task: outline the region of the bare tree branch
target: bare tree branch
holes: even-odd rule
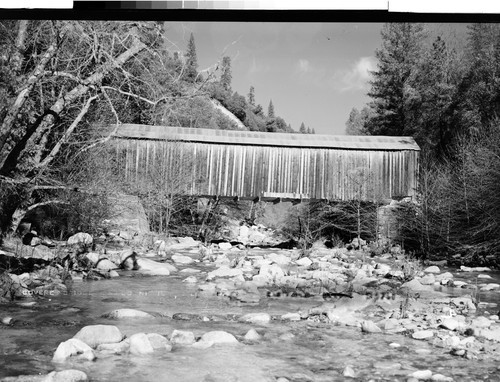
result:
[[[51,151],[42,162],[36,164],[34,169],[37,169],[45,167],[52,161],[59,151],[63,144],[67,142],[70,136],[78,125],[81,120],[87,112],[92,102],[93,101],[98,98],[98,94],[88,99],[86,103],[78,115],[72,123],[67,129],[62,137],[56,144]]]

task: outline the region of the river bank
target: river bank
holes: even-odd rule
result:
[[[307,381],[356,380],[497,380],[499,375],[500,322],[498,316],[498,274],[487,269],[428,267],[406,258],[397,247],[373,257],[367,249],[356,246],[329,249],[318,245],[306,254],[298,250],[246,248],[223,243],[208,248],[193,240],[181,239],[176,242],[158,243],[149,251],[124,247],[99,254],[91,251],[77,255],[88,260],[86,269],[65,269],[63,265],[42,267],[27,274],[18,275],[20,298],[2,303],[2,351],[4,355],[0,375],[4,381],[68,380],[68,374],[49,374],[73,369],[72,380],[203,381]],[[106,337],[110,330],[116,337]]]

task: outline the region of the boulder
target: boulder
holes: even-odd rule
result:
[[[419,330],[421,331],[417,331],[412,334],[412,338],[422,340],[431,338],[434,336],[434,332],[430,330]]]
[[[410,281],[405,283],[400,287],[405,288],[406,288],[411,291],[429,291],[433,289],[429,286],[421,284],[417,279],[414,279]]]
[[[77,356],[81,359],[91,361],[95,359],[95,355],[91,347],[86,343],[76,338],[72,338],[68,340],[59,344],[53,356],[52,361],[57,362],[62,362],[66,361],[69,357]]]
[[[227,332],[223,331],[211,331],[202,335],[201,340],[202,341],[215,344],[225,344],[238,343],[238,340],[231,334]]]
[[[252,328],[248,330],[244,337],[246,341],[257,341],[261,339],[261,335],[254,329]]]
[[[220,267],[213,271],[208,273],[206,281],[210,281],[216,278],[230,278],[234,277],[243,276],[243,272],[241,269],[237,268],[230,268],[224,265]]]
[[[312,260],[308,257],[303,257],[295,261],[296,264],[300,266],[308,267],[313,263]]]
[[[154,349],[150,342],[148,336],[144,333],[137,333],[130,336],[130,349],[129,349],[131,354],[139,355],[150,354],[154,352]]]
[[[121,342],[125,337],[117,327],[112,325],[90,325],[84,327],[73,337],[82,341],[88,345],[92,348],[96,348],[100,344]]]
[[[430,370],[418,370],[409,374],[408,377],[417,379],[418,380],[427,380],[431,379],[432,375],[432,371]]]
[[[430,266],[424,269],[425,274],[426,273],[431,273],[435,274],[440,273],[440,268],[437,266]]]
[[[116,319],[139,318],[153,318],[154,316],[146,312],[134,309],[129,309],[125,308],[123,309],[117,309],[104,314],[101,316],[105,318]]]
[[[218,244],[220,250],[226,251],[232,249],[232,245],[230,243],[224,242],[222,242]]]
[[[136,234],[145,234],[149,233],[149,223],[144,209],[139,198],[136,196],[122,194],[112,195],[108,196],[111,203],[111,215],[112,217],[109,222],[110,226],[118,229],[120,236],[132,235]],[[131,239],[123,238],[127,240]]]
[[[195,261],[192,257],[184,255],[174,254],[171,258],[174,263],[179,264],[185,264],[185,265],[193,263]]]
[[[71,245],[80,244],[88,246],[92,245],[93,241],[93,239],[91,235],[87,233],[80,232],[76,234],[69,237],[66,244]]]
[[[43,378],[42,382],[85,382],[89,380],[86,373],[82,371],[74,369],[67,369],[69,370],[55,371],[51,372],[44,378]]]
[[[364,320],[361,324],[361,330],[366,333],[380,333],[383,331],[372,321],[368,320]]]
[[[259,275],[266,278],[268,282],[275,282],[282,279],[285,275],[284,271],[283,270],[280,266],[276,264],[272,264],[268,265],[265,264],[261,266],[259,271]]]
[[[96,349],[97,351],[101,352],[117,354],[122,354],[128,351],[130,346],[130,341],[127,339],[117,343],[107,343],[98,345]]]
[[[161,350],[170,351],[172,350],[172,346],[167,338],[157,333],[148,333],[146,334],[150,343],[154,350]]]
[[[106,271],[113,270],[119,268],[117,265],[108,259],[106,258],[101,258],[96,264],[96,268],[100,270],[104,270]]]
[[[270,322],[271,320],[271,316],[267,313],[249,313],[242,316],[238,319],[238,321],[243,322],[245,322],[257,324],[266,324]]]
[[[153,260],[149,259],[142,258],[138,258],[137,261],[138,270],[143,273],[150,275],[160,275],[167,276],[174,272],[178,271],[176,267],[170,264],[157,262]]]
[[[192,345],[195,341],[195,337],[193,333],[194,332],[178,330],[174,330],[171,335],[170,341],[172,344],[181,345]]]
[[[267,258],[269,260],[273,263],[275,263],[281,266],[285,266],[291,263],[291,259],[290,257],[283,254],[280,254],[272,253],[268,255]]]

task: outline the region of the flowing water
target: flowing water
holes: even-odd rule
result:
[[[402,335],[378,334],[364,334],[358,329],[304,320],[297,322],[272,321],[264,326],[228,320],[214,321],[184,321],[171,319],[172,315],[180,312],[207,315],[238,315],[251,312],[266,312],[272,315],[303,311],[321,303],[320,298],[263,298],[258,305],[239,305],[216,296],[209,297],[199,295],[196,284],[182,283],[182,275],[141,277],[135,272],[123,272],[119,278],[109,280],[74,282],[66,295],[41,298],[32,307],[15,303],[0,306],[0,317],[11,316],[16,320],[13,326],[0,325],[0,377],[28,374],[45,374],[51,371],[73,368],[85,371],[93,381],[256,381],[275,381],[281,376],[293,381],[344,381],[343,370],[349,364],[357,372],[357,380],[405,381],[408,374],[414,370],[425,369],[451,377],[456,381],[500,381],[500,370],[494,361],[473,361],[450,355],[446,349],[436,348],[425,341],[418,341]],[[189,330],[197,336],[212,330],[224,330],[236,336],[241,342],[235,345],[218,345],[204,350],[187,347],[174,348],[172,352],[145,356],[123,355],[103,355],[93,362],[71,361],[57,365],[50,360],[59,343],[70,338],[84,326],[92,324],[109,324],[118,326],[127,337],[138,332],[154,332],[169,336],[174,329]],[[105,313],[117,308],[132,308],[154,313],[154,319],[114,320],[100,318]],[[254,328],[263,336],[257,343],[244,342],[243,337],[250,328]],[[486,296],[491,304],[499,297],[497,293],[489,292]],[[388,345],[394,342],[400,344],[397,349]],[[461,277],[474,277],[461,273]]]

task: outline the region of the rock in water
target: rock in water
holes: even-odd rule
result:
[[[150,342],[148,336],[144,333],[135,333],[130,338],[130,354],[140,355],[153,353],[154,349]]]
[[[224,331],[211,331],[202,335],[201,340],[207,342],[211,342],[214,344],[221,344],[238,343],[238,340],[231,334]]]
[[[128,309],[124,308],[126,309],[117,309],[107,313],[103,314],[104,315],[101,317],[115,319],[138,318],[153,318],[154,316],[146,312],[134,309]]]
[[[91,235],[87,233],[80,232],[68,238],[67,243],[68,245],[81,244],[88,245],[86,246],[92,245],[93,241],[93,239]]]
[[[170,264],[166,263],[161,263],[149,259],[139,258],[137,260],[137,264],[139,268],[139,271],[151,275],[164,275],[166,276],[173,272],[177,271],[176,267]]]
[[[176,330],[175,329],[172,333],[170,340],[172,344],[185,345],[190,345],[194,343],[195,341],[195,337],[193,333],[188,331]]]
[[[84,327],[73,337],[82,341],[91,347],[96,348],[100,344],[121,342],[125,337],[117,327],[112,325],[90,325]]]
[[[81,358],[91,361],[95,359],[94,353],[92,349],[89,345],[78,339],[73,338],[61,343],[60,343],[53,356],[53,362],[64,362],[69,358],[73,356],[78,356]]]
[[[70,370],[54,371],[48,374],[43,380],[43,382],[85,382],[89,380],[85,372],[79,370],[73,369],[68,369]]]
[[[366,333],[380,333],[383,331],[372,321],[368,320],[364,320],[361,324],[361,330]]]
[[[258,324],[266,324],[270,322],[271,320],[271,316],[267,313],[249,313],[240,317],[239,320],[241,322],[246,322]]]

